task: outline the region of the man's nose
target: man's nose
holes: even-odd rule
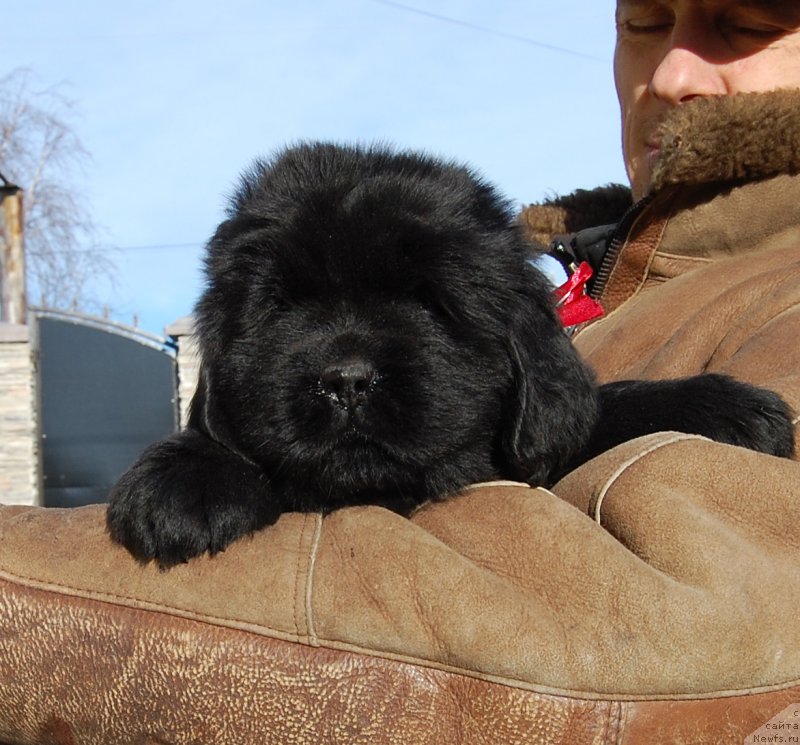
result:
[[[653,96],[670,105],[677,105],[697,97],[704,96],[724,95],[727,91],[724,79],[721,75],[719,66],[705,58],[701,51],[677,46],[673,46],[667,52],[653,74],[650,84],[650,91]]]

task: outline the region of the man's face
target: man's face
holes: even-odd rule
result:
[[[623,152],[635,199],[643,197],[648,189],[653,161],[658,156],[659,144],[654,138],[655,129],[666,111],[695,97],[772,90],[778,88],[800,88],[800,0],[617,0],[617,40],[615,58],[615,78],[622,116]]]

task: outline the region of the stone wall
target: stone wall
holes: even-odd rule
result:
[[[28,328],[20,325],[0,323],[0,504],[37,504],[39,497],[38,439],[36,425],[35,369]]]
[[[166,330],[167,335],[173,338],[177,347],[178,400],[179,404],[180,424],[181,428],[185,427],[188,421],[189,406],[197,384],[199,372],[199,351],[193,332],[193,318],[185,317],[170,325]]]

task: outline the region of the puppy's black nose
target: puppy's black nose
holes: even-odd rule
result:
[[[329,365],[323,370],[320,381],[324,393],[337,403],[348,410],[352,410],[363,404],[371,392],[377,379],[377,372],[371,364],[362,359],[348,359]]]

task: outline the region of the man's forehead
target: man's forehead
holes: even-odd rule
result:
[[[636,8],[654,6],[689,6],[693,5],[706,6],[711,9],[736,7],[761,9],[779,13],[800,13],[800,0],[617,0],[617,9]]]
[[[616,13],[618,22],[627,14],[646,12],[650,10],[667,9],[677,13],[685,12],[695,6],[703,7],[708,13],[750,12],[755,13],[787,29],[795,29],[800,28],[800,0],[617,0]]]

